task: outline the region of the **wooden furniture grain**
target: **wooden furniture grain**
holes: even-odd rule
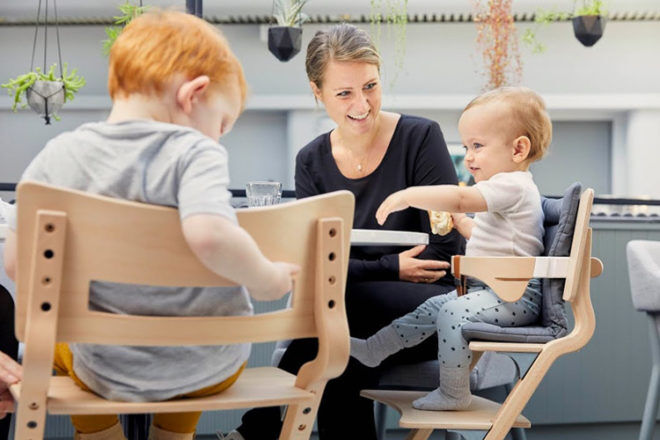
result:
[[[233,284],[203,267],[184,241],[177,210],[104,197],[35,183],[25,182],[18,187],[17,335],[25,344],[23,381],[10,388],[17,401],[16,439],[25,440],[42,439],[46,414],[76,414],[145,413],[214,410],[262,406],[289,405],[280,439],[309,439],[325,383],[345,370],[349,354],[349,338],[344,302],[350,232],[353,218],[354,196],[346,190],[279,205],[238,211],[239,223],[254,237],[263,253],[271,260],[297,263],[303,268],[295,280],[290,308],[254,316],[204,317],[151,317],[100,313],[88,310],[89,284],[92,280],[166,286],[224,286]],[[203,398],[142,403],[109,401],[80,389],[67,377],[50,377],[55,342],[168,346],[260,342],[316,336],[320,342],[317,358],[302,367],[297,376],[271,367],[247,369],[233,386],[218,395]]]
[[[391,405],[401,413],[400,426],[410,428],[409,440],[426,440],[434,429],[445,429],[459,434],[468,440],[502,440],[512,427],[529,427],[531,423],[520,414],[554,361],[562,355],[580,350],[592,337],[595,327],[595,316],[590,297],[590,279],[602,274],[603,266],[599,259],[591,257],[592,233],[589,223],[594,194],[592,189],[587,189],[581,194],[570,253],[569,257],[453,257],[452,270],[455,276],[466,275],[480,279],[489,285],[503,300],[514,301],[520,298],[530,278],[566,278],[563,299],[569,303],[574,317],[574,326],[570,334],[546,343],[512,343],[485,341],[471,341],[469,347],[477,358],[482,352],[493,351],[509,355],[517,364],[520,374],[520,378],[502,405],[496,404],[484,404],[483,399],[475,399],[467,411],[437,412],[416,410],[412,406],[412,400],[419,397],[419,393],[381,390],[363,390],[363,396]]]

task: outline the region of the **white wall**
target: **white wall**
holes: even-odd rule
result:
[[[660,188],[657,173],[642,181],[629,179],[625,174],[629,160],[625,139],[629,139],[628,112],[660,108],[660,59],[657,55],[657,43],[660,39],[660,21],[631,22],[612,21],[607,24],[604,37],[592,48],[584,48],[574,38],[569,23],[558,23],[538,32],[538,37],[549,46],[545,54],[533,55],[522,48],[524,68],[523,83],[537,90],[546,97],[553,117],[557,121],[602,121],[604,129],[613,132],[596,138],[611,140],[596,158],[609,158],[610,192],[655,194],[645,188]],[[251,91],[248,109],[233,131],[223,141],[231,153],[233,186],[238,187],[255,178],[270,178],[284,181],[286,187],[291,187],[293,158],[296,151],[324,125],[324,112],[316,109],[304,72],[304,54],[300,54],[288,63],[280,63],[268,52],[258,25],[225,25],[222,29],[244,65]],[[406,60],[395,84],[390,83],[394,73],[392,44],[384,29],[381,47],[385,62],[383,70],[387,107],[414,114],[436,113],[448,138],[457,139],[455,125],[460,110],[469,98],[480,92],[485,79],[477,73],[481,62],[475,48],[475,27],[472,23],[412,24],[408,24]],[[106,96],[106,59],[101,55],[100,43],[105,37],[102,26],[63,26],[61,30],[63,57],[86,77],[88,83],[77,98],[62,111],[63,120],[47,127],[30,111],[11,113],[7,96],[0,99],[0,181],[16,181],[24,168],[49,138],[84,121],[98,120],[107,113],[109,102]],[[29,68],[33,28],[20,26],[0,26],[0,76],[3,80],[24,72]],[[323,26],[304,25],[303,48],[316,30]],[[660,140],[656,137],[637,148],[660,151]],[[571,136],[581,137],[579,127]],[[635,139],[644,138],[643,133],[631,136]],[[53,48],[49,62],[56,60]],[[522,23],[520,33],[529,24]]]

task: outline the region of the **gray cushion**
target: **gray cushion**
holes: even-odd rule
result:
[[[632,299],[634,307],[638,310],[647,312],[660,311],[660,242],[643,240],[634,240],[627,243],[627,257]]]
[[[568,322],[562,298],[565,279],[550,279],[544,278],[542,287],[543,295],[543,303],[540,321],[537,325],[524,327],[502,327],[481,323],[468,323],[463,326],[462,331],[464,337],[468,340],[482,340],[508,342],[529,342],[542,343],[562,336],[567,333]],[[544,255],[549,256],[568,256],[570,252],[580,196],[582,189],[581,184],[577,182],[568,187],[561,199],[542,198],[542,206],[545,218],[544,223],[545,230],[544,241],[545,248]]]

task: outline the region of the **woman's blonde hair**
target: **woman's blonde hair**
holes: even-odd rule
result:
[[[526,87],[501,87],[485,93],[472,100],[465,108],[464,112],[473,107],[493,102],[504,102],[510,110],[515,125],[513,128],[518,136],[527,136],[530,140],[531,145],[527,161],[532,162],[539,160],[546,154],[552,139],[552,124],[546,109],[545,103],[539,94]]]
[[[348,23],[341,23],[326,30],[318,31],[307,46],[306,63],[306,70],[309,80],[318,87],[322,88],[323,77],[329,60],[363,62],[375,65],[380,68],[381,59],[373,42],[367,32]]]

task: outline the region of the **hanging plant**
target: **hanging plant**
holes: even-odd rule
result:
[[[308,0],[274,0],[273,7],[273,16],[277,22],[277,26],[270,27],[268,31],[268,49],[279,61],[286,62],[293,58],[301,50],[302,36],[302,30],[301,25],[310,18],[302,12],[302,8],[306,4]]]
[[[139,5],[133,5],[127,1],[118,7],[121,15],[114,17],[114,25],[105,28],[105,32],[108,38],[102,42],[104,55],[108,56],[112,46],[124,27],[129,24],[132,20],[145,12],[150,6],[143,6],[141,0],[140,0]]]
[[[370,16],[370,21],[371,35],[376,47],[380,48],[380,44],[382,33],[381,23],[386,23],[387,32],[389,38],[394,37],[394,57],[395,73],[391,83],[394,84],[398,76],[399,72],[403,69],[406,50],[406,41],[408,17],[407,8],[408,4],[408,0],[370,0],[371,7]]]
[[[59,122],[60,118],[57,113],[65,102],[72,100],[79,89],[85,85],[85,79],[77,74],[77,68],[69,72],[66,62],[63,67],[59,79],[55,74],[56,64],[52,64],[47,74],[38,67],[34,70],[10,80],[0,86],[8,90],[9,96],[13,97],[12,109],[15,113],[19,104],[23,109],[28,105],[35,111],[46,119],[46,124],[50,123],[49,115]],[[25,94],[28,103],[22,102]]]
[[[522,77],[522,64],[518,44],[517,31],[512,13],[512,0],[488,0],[486,8],[482,6],[481,0],[474,0],[474,21],[477,27],[477,37],[476,41],[484,63],[487,82],[483,89],[490,90],[503,86],[519,84]]]
[[[24,107],[28,105],[37,113],[44,118],[46,125],[50,124],[51,116],[56,120],[61,120],[57,114],[65,102],[73,99],[76,92],[86,84],[83,77],[76,74],[77,70],[73,69],[69,74],[67,64],[62,62],[58,20],[56,6],[54,8],[59,66],[59,76],[55,75],[57,64],[52,64],[46,73],[48,22],[48,6],[46,2],[44,25],[44,38],[43,69],[34,65],[40,21],[41,7],[41,2],[39,2],[30,68],[28,72],[8,81],[0,86],[8,90],[8,94],[13,98],[12,111],[16,111],[18,106]],[[23,103],[23,97],[27,100],[27,104]]]
[[[573,25],[574,35],[585,47],[592,47],[602,36],[606,22],[607,11],[604,0],[582,0],[581,5],[579,7],[576,0],[574,2],[573,12],[561,11],[548,11],[540,9],[535,14],[535,24],[534,28],[528,28],[522,36],[523,43],[529,47],[533,53],[543,53],[547,47],[536,38],[536,34],[538,30],[552,23],[563,21],[571,20]]]

